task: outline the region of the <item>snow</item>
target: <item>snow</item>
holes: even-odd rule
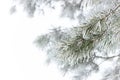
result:
[[[50,13],[48,12],[52,12],[48,9],[46,9],[47,14],[45,16],[39,15],[37,15],[33,18],[28,18],[26,14],[24,13],[23,12],[21,7],[17,7],[19,8],[19,11],[16,13],[12,15],[9,14],[9,10],[11,5],[11,1],[5,0],[3,1],[1,1],[0,6],[1,13],[0,18],[1,23],[0,24],[0,66],[0,80],[70,80],[70,75],[63,77],[59,71],[58,71],[57,67],[53,62],[50,66],[46,66],[44,63],[46,57],[44,54],[44,52],[40,51],[33,43],[36,38],[41,34],[47,33],[49,30],[50,29],[56,26],[60,27],[58,26],[72,27],[72,26],[77,24],[77,21],[73,21],[66,18],[63,19],[58,17],[59,13],[59,9],[57,12]],[[101,74],[103,74],[104,70],[113,64],[109,63],[104,63],[100,68],[101,72],[97,74],[95,73],[94,73],[87,79],[90,80],[97,80],[95,79],[100,80],[101,78]],[[102,66],[107,66],[105,67]]]

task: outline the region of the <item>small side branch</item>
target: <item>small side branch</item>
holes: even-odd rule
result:
[[[106,17],[110,16],[111,13],[115,13],[116,11],[120,6],[120,3],[115,9],[111,10],[110,11],[107,15],[104,15],[106,16],[101,19],[103,19],[108,18]]]
[[[120,54],[117,55],[108,57],[98,56],[95,55],[95,58],[107,59],[115,58],[116,57],[120,56]]]

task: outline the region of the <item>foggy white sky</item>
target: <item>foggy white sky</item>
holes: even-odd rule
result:
[[[0,6],[0,46],[0,80],[64,80],[60,74],[57,70],[55,65],[54,64],[49,66],[49,67],[42,65],[44,64],[45,56],[40,53],[44,53],[42,52],[40,52],[38,48],[33,44],[33,42],[36,38],[39,35],[47,32],[51,25],[56,26],[57,26],[60,24],[61,24],[67,27],[67,26],[71,26],[71,21],[67,20],[69,19],[64,19],[62,20],[57,17],[53,17],[53,15],[57,15],[56,16],[59,14],[46,14],[46,16],[38,16],[34,18],[28,18],[27,15],[20,10],[22,8],[20,8],[18,12],[13,15],[9,15],[9,10],[11,5],[10,0],[3,0],[5,1],[1,1]],[[72,24],[74,24],[73,22]],[[67,80],[66,78],[65,80]],[[49,13],[49,10],[48,11]]]

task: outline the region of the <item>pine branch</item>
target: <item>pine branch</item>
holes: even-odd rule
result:
[[[110,27],[108,30],[108,25],[106,23],[108,18],[112,16],[109,15],[113,14],[110,12],[108,14],[101,18],[102,17],[93,17],[90,21],[83,25],[66,30],[66,32],[60,29],[55,29],[51,32],[50,33],[39,37],[38,42],[39,45],[45,48],[46,47],[47,47],[48,57],[52,60],[57,62],[58,64],[63,66],[63,70],[64,68],[65,70],[67,65],[67,68],[73,68],[83,63],[92,62],[93,59],[91,58],[101,58],[107,60],[116,57],[116,56],[107,57],[97,56],[94,55],[94,51],[98,46],[103,48],[102,51],[105,48],[109,48],[111,44],[111,40],[110,37],[112,36],[112,32],[110,35]],[[119,4],[115,9],[112,10],[112,12],[115,13],[118,9],[120,6]],[[117,56],[119,56],[118,54]]]

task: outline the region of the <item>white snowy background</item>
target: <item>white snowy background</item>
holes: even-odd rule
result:
[[[36,16],[33,18],[28,18],[25,12],[23,12],[21,6],[15,14],[11,15],[9,14],[9,10],[12,3],[13,5],[12,1],[8,0],[2,0],[0,4],[0,80],[67,80],[67,77],[66,79],[62,77],[61,73],[59,72],[54,64],[52,64],[48,67],[44,62],[46,58],[45,57],[44,53],[42,52],[35,46],[34,41],[40,34],[43,34],[47,32],[55,26],[58,26],[62,24],[64,26],[70,26],[76,24],[75,22],[71,21],[68,19],[59,19],[59,17],[56,17],[59,15],[59,11],[55,12],[55,14],[53,14],[49,13],[52,11],[46,9],[47,12],[46,16],[39,15],[38,17],[36,13]],[[54,15],[54,17],[52,16]],[[72,22],[74,23],[71,23]]]

